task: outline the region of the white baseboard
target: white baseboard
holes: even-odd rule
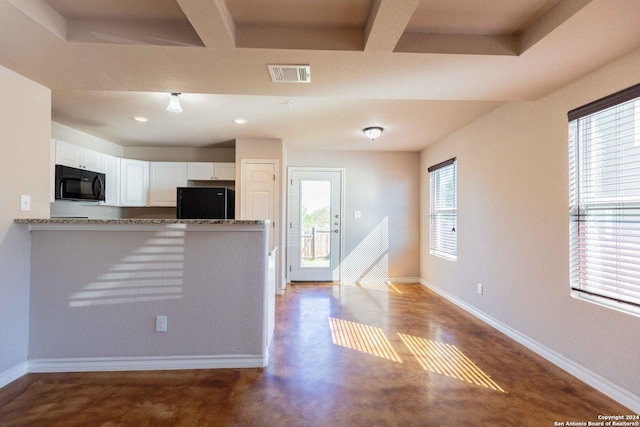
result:
[[[0,388],[1,388],[27,374],[29,365],[27,361],[18,364],[10,368],[0,372]]]
[[[426,280],[420,279],[419,283],[433,291],[494,328],[531,350],[565,371],[635,412],[640,414],[640,397],[617,385],[612,383],[599,375],[543,345],[518,331],[490,316]]]
[[[419,277],[394,277],[389,279],[386,281],[392,283],[409,284],[419,284],[421,280]]]
[[[112,357],[53,359],[37,359],[29,361],[29,372],[36,373],[69,372],[117,371],[166,370],[199,369],[240,368],[260,368],[265,366],[269,357],[258,355],[224,355],[220,356],[182,356],[160,357]]]

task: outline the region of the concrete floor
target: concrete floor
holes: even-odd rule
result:
[[[628,410],[420,285],[371,285],[366,287],[324,284],[297,284],[289,287],[286,294],[277,298],[276,329],[269,367],[262,369],[243,369],[47,374],[29,374],[0,390],[0,426],[236,426],[551,426],[570,421],[598,422],[598,415],[631,414]]]

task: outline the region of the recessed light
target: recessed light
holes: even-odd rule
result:
[[[142,116],[133,116],[132,119],[133,120],[137,122],[144,123],[149,122],[150,120],[149,118]]]
[[[237,118],[233,120],[233,123],[241,125],[243,124],[247,124],[248,122],[248,120],[241,118]]]

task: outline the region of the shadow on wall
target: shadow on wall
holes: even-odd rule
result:
[[[365,288],[388,291],[387,283],[389,279],[388,268],[388,256],[389,242],[388,217],[385,217],[358,245],[351,253],[347,255],[339,267],[334,270],[333,275],[334,282],[340,280],[342,285],[358,285]]]
[[[181,230],[159,231],[153,238],[146,241],[144,245],[136,249],[133,254],[127,255],[107,272],[99,276],[92,282],[86,285],[82,290],[71,295],[69,305],[75,307],[165,300],[182,298],[183,288],[184,248],[185,232]]]

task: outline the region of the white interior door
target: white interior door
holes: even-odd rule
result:
[[[289,281],[339,281],[339,273],[342,224],[342,170],[310,169],[301,169],[291,168],[289,178],[289,252],[288,256],[289,264]]]
[[[247,220],[258,220],[269,219],[271,222],[271,231],[269,234],[270,246],[270,250],[273,250],[277,244],[277,228],[278,224],[277,220],[276,203],[276,164],[273,162],[251,162],[247,161],[242,164],[243,171],[242,184],[242,189],[241,218]]]

